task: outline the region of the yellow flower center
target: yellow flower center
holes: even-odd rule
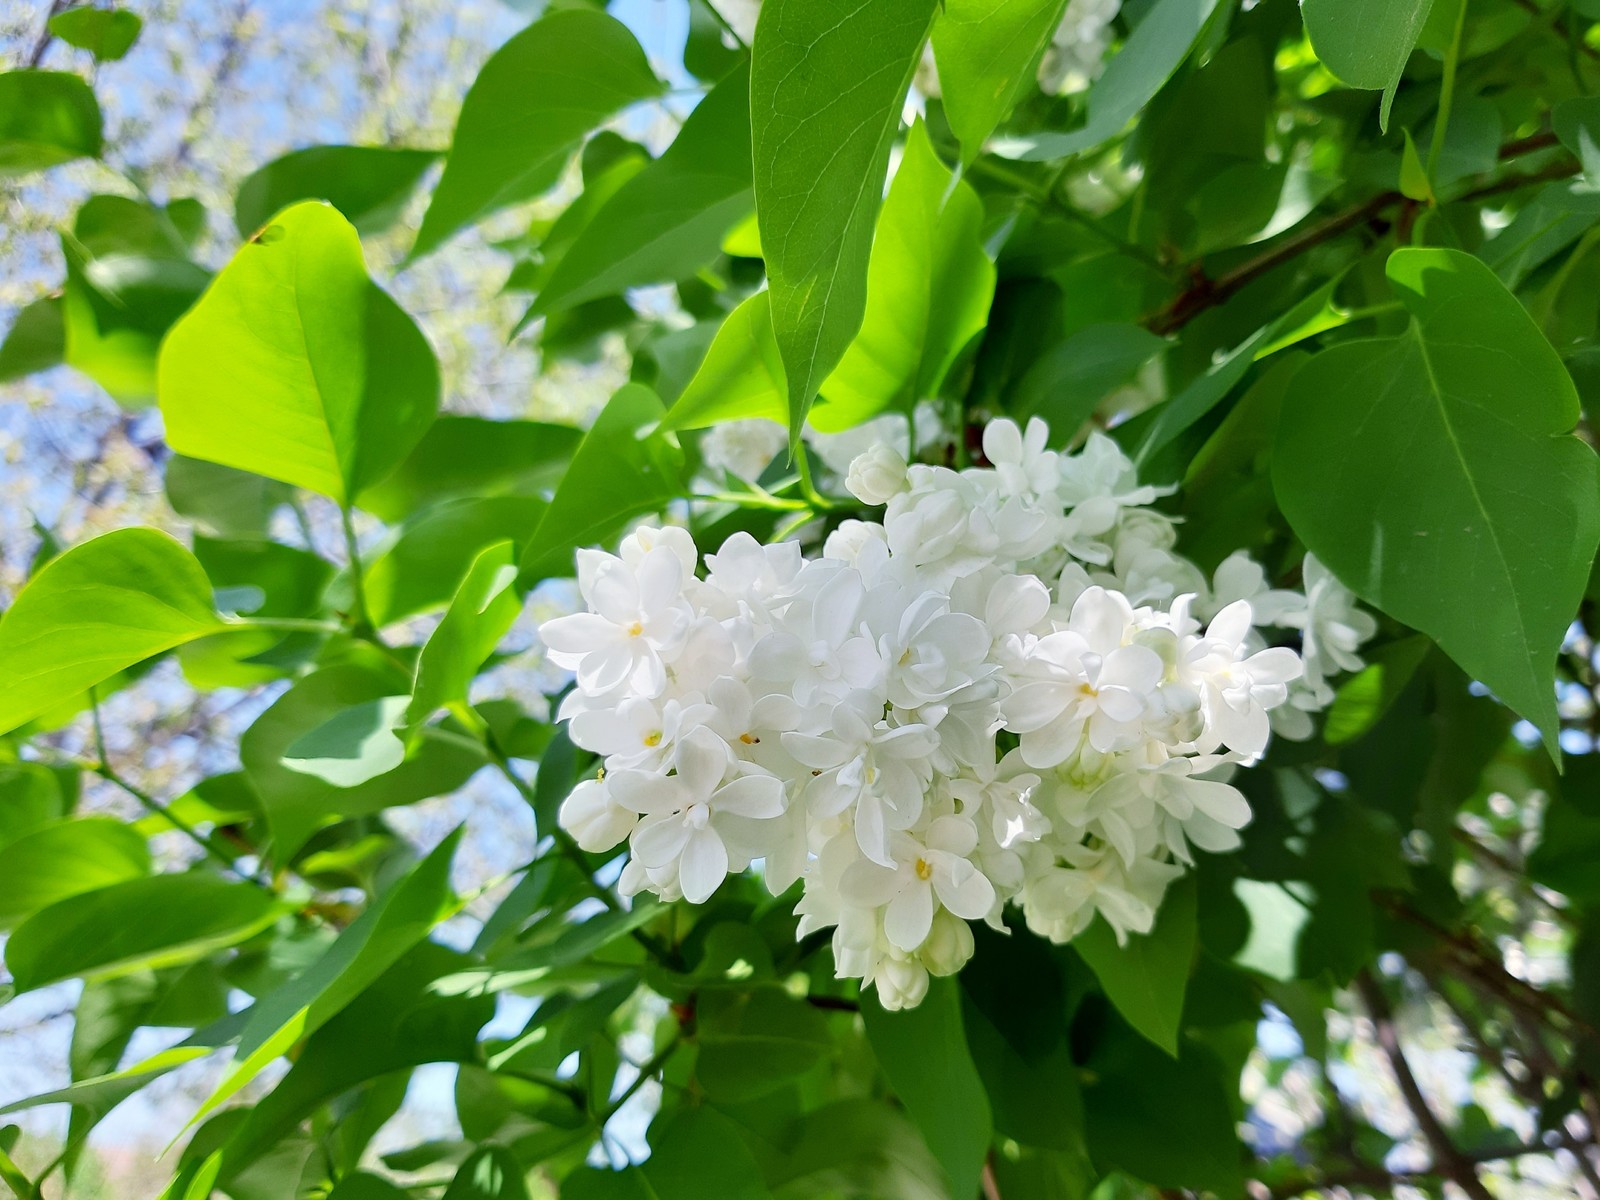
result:
[[[662,740],[662,733],[659,731],[653,731],[645,735],[643,742],[646,747],[653,748],[659,746]]]
[[[919,879],[923,881],[927,881],[931,879],[932,873],[932,867],[924,858],[918,857],[915,863],[915,871]]]
[[[631,637],[638,637],[642,635],[643,631],[643,627],[641,622],[635,621],[628,628],[628,635]]]

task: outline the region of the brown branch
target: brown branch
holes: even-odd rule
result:
[[[1437,1167],[1395,1170],[1364,1164],[1351,1164],[1313,1177],[1307,1176],[1271,1185],[1268,1193],[1273,1200],[1291,1200],[1308,1192],[1350,1187],[1388,1188],[1400,1184],[1445,1178]],[[1541,1144],[1529,1143],[1503,1147],[1489,1147],[1460,1152],[1461,1159],[1469,1165],[1505,1161],[1536,1154],[1549,1154],[1549,1149]]]
[[[982,1191],[984,1200],[1002,1200],[993,1164],[993,1154],[992,1150],[983,1165],[981,1176]]]
[[[1205,310],[1220,305],[1249,283],[1315,246],[1376,218],[1386,209],[1405,198],[1397,191],[1381,193],[1318,222],[1214,279],[1207,277],[1196,266],[1193,270],[1194,280],[1186,290],[1161,309],[1145,318],[1142,323],[1153,332],[1164,336],[1174,332]]]
[[[1380,985],[1367,969],[1363,969],[1354,982],[1374,1025],[1376,1040],[1388,1060],[1402,1095],[1430,1149],[1435,1170],[1462,1189],[1473,1200],[1494,1200],[1479,1178],[1473,1160],[1458,1149],[1430,1107],[1407,1061],[1395,1027],[1392,1011]]]
[[[858,1001],[849,998],[827,995],[811,994],[806,997],[807,1003],[816,1008],[824,1010],[857,1013],[861,1010]]]
[[[54,16],[69,7],[71,0],[52,0],[47,12],[44,26],[34,44],[26,62],[27,68],[38,69],[47,50],[54,40],[54,35],[50,28],[49,23]]]
[[[1331,215],[1213,279],[1207,276],[1197,262],[1188,267],[1192,283],[1169,303],[1143,319],[1144,326],[1163,337],[1175,332],[1202,312],[1222,304],[1248,284],[1320,244],[1381,217],[1386,210],[1407,200],[1399,191],[1385,191]],[[1452,202],[1474,202],[1536,184],[1569,177],[1581,171],[1578,163],[1564,160],[1533,172],[1514,175],[1468,190]],[[1498,155],[1504,161],[1556,145],[1553,133],[1542,132],[1502,145]]]

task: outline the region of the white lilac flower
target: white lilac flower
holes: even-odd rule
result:
[[[1305,559],[1303,592],[1276,586],[1243,551],[1226,559],[1209,580],[1180,551],[1180,525],[1149,506],[1165,493],[1142,482],[1117,444],[1097,433],[1076,454],[1051,450],[1043,422],[992,421],[983,435],[986,466],[959,470],[905,461],[894,448],[910,441],[907,419],[899,415],[812,442],[865,505],[885,504],[881,521],[844,520],[809,558],[793,540],[766,546],[740,532],[702,562],[687,530],[639,526],[613,554],[578,552],[579,612],[555,608],[539,630],[551,667],[572,671],[575,683],[560,707],[574,743],[602,757],[604,770],[579,784],[560,808],[560,823],[586,851],[629,846],[618,890],[704,902],[729,875],[757,863],[774,895],[800,882],[799,936],[831,928],[836,972],[876,989],[886,1009],[918,1004],[933,977],[958,971],[972,953],[971,921],[997,925],[1011,905],[1040,936],[1067,942],[1100,915],[1120,939],[1150,930],[1167,887],[1203,852],[1233,850],[1252,814],[1230,775],[1260,758],[1274,733],[1304,737],[1333,696],[1331,676],[1356,669],[1377,623],[1317,560]],[[917,446],[938,438],[926,430],[919,405]]]

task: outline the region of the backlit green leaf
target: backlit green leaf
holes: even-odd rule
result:
[[[791,437],[797,439],[813,397],[858,330],[865,310],[867,266],[891,145],[899,126],[901,107],[937,7],[936,0],[880,0],[868,5],[846,0],[772,0],[761,7],[751,70],[754,185],[762,246],[770,280],[772,321],[786,371]]]
[[[344,503],[391,471],[419,440],[438,406],[439,380],[431,348],[408,316],[367,277],[356,230],[329,205],[305,201],[280,213],[233,257],[192,311],[173,328],[161,351],[157,385],[169,442],[179,452],[313,490]]]
[[[0,691],[0,730],[10,730],[139,662],[227,627],[213,609],[210,582],[194,557],[168,535],[149,529],[123,529],[101,536],[57,556],[29,581],[0,620],[0,675],[7,683]]]

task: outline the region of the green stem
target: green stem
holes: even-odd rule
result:
[[[708,11],[714,20],[733,40],[740,49],[748,54],[750,48],[744,41],[730,23],[720,12],[711,0],[701,0],[702,7]]]
[[[812,511],[812,504],[805,500],[781,498],[764,493],[712,492],[708,493],[692,493],[688,498],[692,501],[733,504],[745,508],[778,511]]]
[[[1468,0],[1461,0],[1450,44],[1444,64],[1438,112],[1435,123],[1434,133],[1427,160],[1426,171],[1431,192],[1434,185],[1448,130],[1461,51]]]
[[[636,1077],[616,1099],[610,1103],[599,1117],[599,1124],[603,1126],[655,1075],[661,1070],[680,1045],[681,1039],[681,1031],[675,1031],[668,1043],[639,1069]]]
[[[373,631],[374,627],[367,604],[364,581],[364,570],[353,522],[352,511],[348,505],[341,505],[341,522],[347,553],[349,569],[351,573],[354,603],[354,617],[358,632]]]
[[[134,799],[149,813],[185,835],[207,854],[234,873],[258,886],[270,891],[262,881],[238,869],[235,860],[209,838],[147,793],[122,777],[109,762],[98,702],[91,688],[91,716],[97,762],[74,761],[77,765],[112,783]]]
[[[345,627],[337,621],[309,618],[265,617],[241,616],[233,618],[228,624],[243,629],[253,629],[289,632],[307,632],[329,634],[345,633]]]
[[[1013,188],[1031,198],[1036,204],[1050,209],[1079,225],[1112,248],[1165,274],[1171,274],[1171,267],[1160,260],[1156,255],[1108,230],[1096,219],[1080,211],[1060,196],[1059,187],[1065,176],[1065,164],[1042,186],[1022,173],[988,159],[979,158],[968,169],[972,172]]]

